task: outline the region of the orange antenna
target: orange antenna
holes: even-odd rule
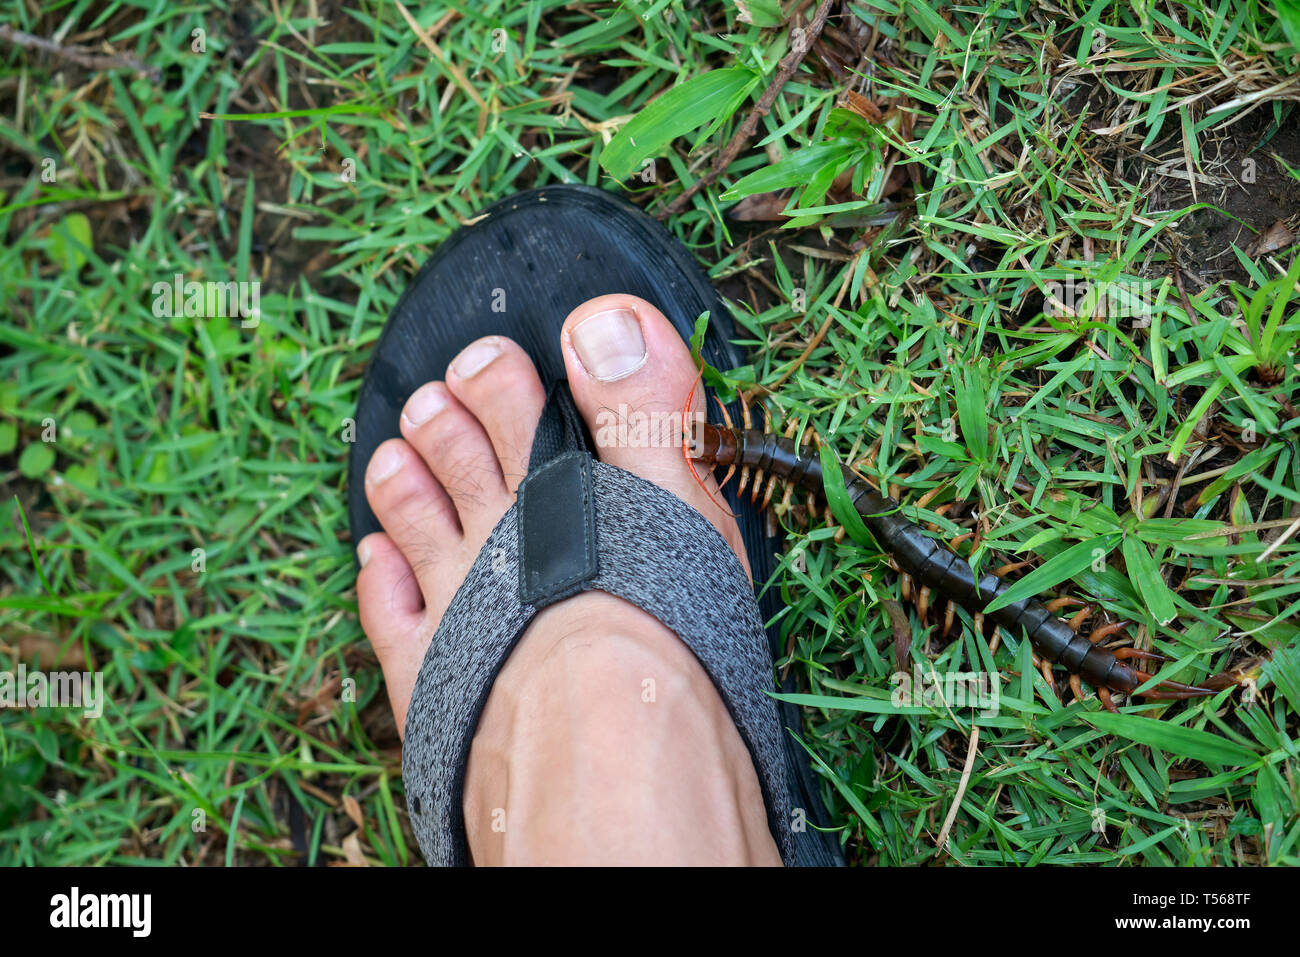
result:
[[[689,471],[696,482],[709,498],[723,511],[731,517],[736,517],[735,513],[712,491],[708,488],[696,470],[695,462],[690,453],[691,424],[691,409],[695,390],[702,382],[704,363],[701,357],[699,372],[690,387],[684,403],[683,416],[683,440],[682,445],[683,455]]]

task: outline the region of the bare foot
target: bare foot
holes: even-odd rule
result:
[[[468,843],[476,863],[779,863],[751,757],[707,673],[676,635],[643,610],[603,592],[586,592],[546,608],[532,622],[494,683],[471,746],[463,800]],[[523,475],[546,394],[530,359],[512,340],[491,336],[472,343],[454,359],[443,382],[430,382],[413,393],[401,416],[402,437],[378,447],[366,471],[366,497],[385,530],[358,543],[360,620],[380,659],[398,726],[402,729],[419,668],[438,623],[489,534],[511,504]],[[572,394],[598,443],[600,459],[653,482],[694,506],[715,525],[749,571],[739,527],[694,480],[673,437],[652,443],[599,443],[602,427],[634,413],[638,422],[666,422],[680,410],[697,374],[687,347],[666,317],[641,298],[611,294],[584,303],[564,321],[562,344]],[[654,703],[643,701],[646,678],[654,678]]]

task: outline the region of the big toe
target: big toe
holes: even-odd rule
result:
[[[632,295],[613,294],[586,301],[568,316],[562,329],[562,347],[570,388],[594,438],[600,459],[656,484],[692,505],[717,528],[749,571],[743,539],[731,513],[722,507],[715,480],[701,467],[695,477],[683,453],[682,432],[688,395],[692,414],[702,408],[704,395],[689,348],[670,321],[653,304]]]

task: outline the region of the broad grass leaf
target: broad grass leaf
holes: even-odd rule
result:
[[[1017,581],[993,600],[984,610],[988,613],[1025,598],[1033,597],[1073,577],[1091,566],[1096,559],[1110,552],[1120,539],[1119,533],[1112,533],[1078,543],[1049,559]]]
[[[1156,748],[1172,756],[1202,761],[1207,764],[1235,767],[1248,766],[1260,761],[1260,756],[1246,747],[1205,731],[1181,726],[1139,715],[1099,712],[1081,715],[1088,723],[1105,732]]]
[[[709,71],[670,89],[649,104],[620,130],[601,155],[600,164],[611,177],[622,180],[630,176],[646,158],[656,155],[674,139],[726,116],[733,112],[758,82],[758,76],[748,68],[729,68]]]

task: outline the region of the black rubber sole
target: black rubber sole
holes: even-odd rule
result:
[[[636,207],[607,192],[586,186],[557,185],[515,194],[485,208],[470,225],[456,230],[434,253],[396,304],[376,345],[361,388],[356,416],[356,437],[348,463],[349,518],[353,542],[382,528],[364,498],[364,470],[378,444],[399,434],[400,411],[416,387],[443,377],[450,361],[467,343],[486,335],[504,335],[516,341],[532,357],[545,387],[565,377],[559,334],[564,318],[585,300],[618,292],[641,297],[657,306],[687,340],[698,316],[708,310],[711,319],[701,354],[710,365],[725,370],[744,364],[744,353],[730,341],[733,331],[729,310],[690,253],[658,223]],[[764,518],[747,499],[740,501],[729,488],[726,496],[740,526],[756,582],[766,581],[772,574],[780,544],[766,535]],[[804,810],[810,825],[826,826],[819,784],[799,743],[787,736],[785,754],[793,807]],[[810,827],[795,834],[798,863],[816,866],[844,864],[837,838]],[[781,703],[784,726],[801,735],[802,725],[798,706]],[[777,597],[772,590],[760,601],[765,621],[775,617]],[[768,634],[774,657],[780,654],[777,634]]]

